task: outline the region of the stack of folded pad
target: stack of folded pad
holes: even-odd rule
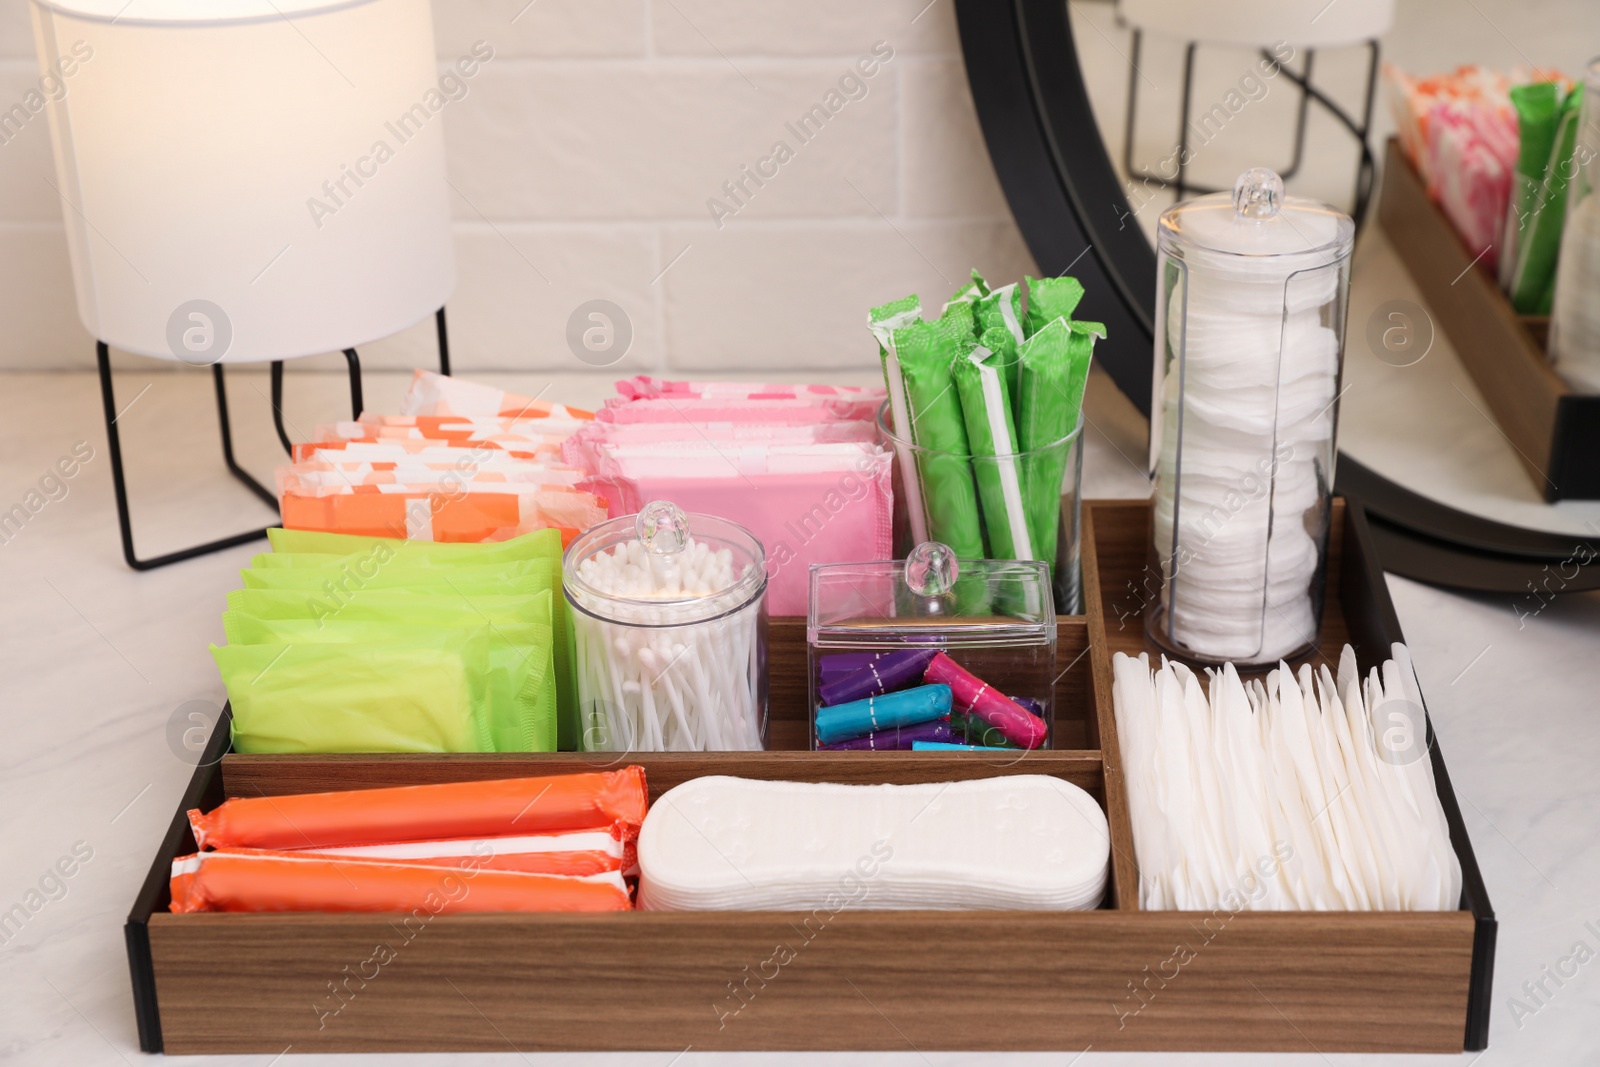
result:
[[[243,573],[244,588],[230,593],[223,624],[229,645],[211,647],[231,701],[233,747],[240,752],[527,752],[577,748],[578,736],[560,572],[561,541],[557,530],[548,529],[496,544],[446,544],[284,530],[268,531],[274,552],[257,556]]]
[[[1352,648],[1345,646],[1336,674],[1302,665],[1298,677],[1282,664],[1262,681],[1242,682],[1232,665],[1209,671],[1209,695],[1192,670],[1164,661],[1154,673],[1148,657],[1113,656],[1113,697],[1139,875],[1140,902],[1145,909],[1208,910],[1453,910],[1459,906],[1463,878],[1433,777],[1419,689],[1405,645],[1393,645],[1394,658],[1362,680]]]
[[[879,449],[874,421],[884,391],[833,386],[665,381],[639,377],[616,383],[618,394],[562,446],[563,461],[589,474],[579,486],[608,501],[612,516],[636,513],[652,499],[670,500],[687,512],[714,515],[745,526],[764,546],[772,575],[767,594],[768,610],[778,615],[804,615],[807,607],[807,569],[810,564],[888,558],[892,551],[892,488],[889,456]]]
[[[972,283],[946,302],[938,319],[924,321],[919,298],[914,295],[870,310],[867,324],[879,343],[895,435],[926,453],[902,448],[898,457],[913,540],[943,542],[962,559],[1055,560],[1068,449],[1061,443],[1078,429],[1095,337],[1105,337],[1104,326],[1070,318],[1085,290],[1075,278],[1030,279],[991,290],[975,270]]]
[[[607,516],[604,501],[576,487],[583,473],[560,462],[561,445],[567,437],[592,421],[592,413],[418,370],[398,415],[363,414],[359,420],[316,427],[313,442],[295,445],[292,464],[277,469],[277,488],[285,528],[448,542],[498,541],[547,527],[561,531],[563,544]]]
[[[814,724],[819,748],[837,750],[903,750],[924,751],[996,748],[1035,749],[1049,740],[1047,707],[1034,699],[1007,697],[956,663],[949,655],[936,649],[910,649],[875,653],[844,653],[822,656],[818,662],[820,682]]]
[[[228,800],[210,813],[188,812],[199,852],[172,862],[171,912],[380,912],[619,911],[632,907],[624,875],[634,873],[633,848],[647,807],[643,768],[632,766],[609,772]]]
[[[1106,816],[1085,791],[1061,779],[1040,775],[1017,775],[970,781],[908,785],[852,785],[757,781],[718,776],[696,778],[661,795],[646,817],[638,841],[640,872],[638,907],[642,910],[795,910],[838,912],[849,909],[1092,909],[1102,900],[1111,851]]]

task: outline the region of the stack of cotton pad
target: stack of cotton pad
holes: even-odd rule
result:
[[[1104,894],[1109,858],[1107,817],[1084,790],[1052,776],[1020,775],[971,781],[909,785],[852,785],[758,781],[718,776],[698,778],[670,790],[651,806],[639,835],[640,908],[649,910],[978,909],[1070,910],[1095,908]]]
[[[1180,203],[1162,214],[1159,245],[1163,263],[1156,385],[1162,413],[1152,440],[1156,479],[1153,542],[1166,582],[1158,626],[1167,642],[1190,655],[1219,662],[1270,663],[1312,643],[1316,636],[1318,579],[1332,478],[1334,433],[1348,260],[1355,230],[1350,219],[1332,208],[1283,195],[1282,180],[1259,168],[1242,174],[1232,197],[1219,193]]]
[[[1208,672],[1209,695],[1194,672],[1166,661],[1153,673],[1148,658],[1115,654],[1113,696],[1144,908],[1191,910],[1452,910],[1459,906],[1463,878],[1436,789],[1426,742],[1422,699],[1405,645],[1394,644],[1392,659],[1362,680],[1351,647],[1345,646],[1336,679],[1326,668],[1301,667],[1298,677],[1282,664],[1262,681],[1242,682],[1231,664]]]

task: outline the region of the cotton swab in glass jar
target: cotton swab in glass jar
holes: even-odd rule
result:
[[[691,537],[685,513],[667,502],[654,502],[642,510],[635,523],[637,538],[621,541],[571,563],[569,593],[583,610],[572,613],[575,642],[580,648],[586,748],[691,751],[762,748],[763,738],[758,634],[762,583],[759,542],[752,559],[736,560],[734,550]]]

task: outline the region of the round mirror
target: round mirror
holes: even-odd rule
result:
[[[1269,7],[1232,1],[1201,5],[1172,0],[1015,0],[999,5],[957,0],[967,71],[991,156],[1023,235],[1044,274],[1077,274],[1089,290],[1083,314],[1107,323],[1111,334],[1096,355],[1132,404],[1149,415],[1156,278],[1152,239],[1160,212],[1179,199],[1227,188],[1248,167],[1271,167],[1284,177],[1289,194],[1322,200],[1353,215],[1361,226],[1352,268],[1344,374],[1340,387],[1338,489],[1366,505],[1386,568],[1420,580],[1480,590],[1520,590],[1548,564],[1575,562],[1580,573],[1568,589],[1600,587],[1590,543],[1600,543],[1600,440],[1581,457],[1586,436],[1600,433],[1600,397],[1568,397],[1543,357],[1544,323],[1512,314],[1483,255],[1475,260],[1393,138],[1397,125],[1386,65],[1415,76],[1448,72],[1467,56],[1490,72],[1552,67],[1581,82],[1594,39],[1563,32],[1559,18],[1519,23],[1516,42],[1475,8],[1448,25],[1393,0],[1291,0]]]

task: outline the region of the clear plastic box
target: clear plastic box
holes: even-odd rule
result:
[[[1038,561],[957,560],[947,546],[931,542],[915,548],[905,560],[811,566],[808,623],[808,698],[812,749],[900,750],[956,745],[990,748],[1049,748],[1053,732],[1056,623],[1048,562]]]

